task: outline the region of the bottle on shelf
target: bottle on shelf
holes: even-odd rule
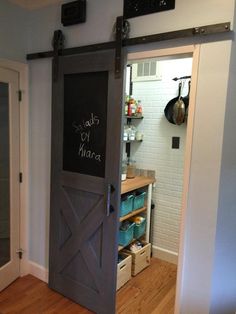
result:
[[[133,96],[127,96],[126,100],[125,109],[125,115],[128,116],[134,116],[136,115],[137,105],[136,101]]]
[[[142,116],[143,112],[141,101],[142,100],[138,100],[136,112],[136,114],[139,118],[140,117]]]
[[[134,97],[132,96],[128,96],[126,97],[125,108],[125,114],[127,117],[131,117],[142,118],[143,110],[141,100],[136,101]]]
[[[132,109],[131,104],[132,103],[128,102],[127,115],[128,116],[132,116]]]

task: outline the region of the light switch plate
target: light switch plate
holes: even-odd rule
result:
[[[180,147],[180,137],[172,137],[172,149],[179,149]]]

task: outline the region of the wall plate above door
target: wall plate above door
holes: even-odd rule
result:
[[[68,26],[76,24],[83,23],[86,21],[86,0],[79,0],[75,1],[63,4],[61,8],[61,21],[63,25],[64,26]]]
[[[171,10],[175,8],[175,0],[124,0],[124,18],[130,18],[139,16],[158,12],[162,11]]]

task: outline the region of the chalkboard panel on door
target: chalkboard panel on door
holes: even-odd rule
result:
[[[100,177],[105,177],[105,155],[106,151],[107,111],[108,76],[108,72],[104,71],[102,72],[66,74],[64,77],[64,126],[63,149],[63,170],[73,172]]]

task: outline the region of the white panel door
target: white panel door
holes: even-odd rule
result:
[[[2,290],[15,280],[20,275],[20,265],[19,258],[17,251],[19,248],[19,212],[20,190],[19,184],[20,152],[20,122],[18,94],[19,86],[19,73],[11,70],[0,68],[0,291]]]

